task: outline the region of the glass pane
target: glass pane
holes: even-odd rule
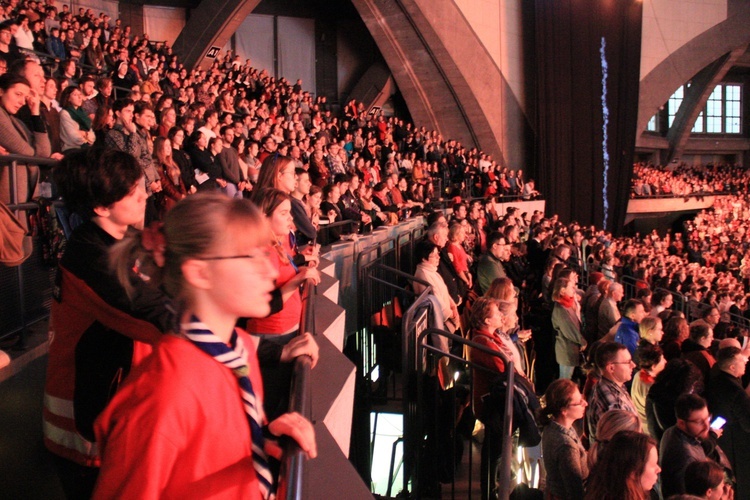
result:
[[[736,134],[740,133],[740,122],[739,118],[726,118],[726,133],[731,133]]]
[[[646,131],[656,131],[656,115],[652,116],[647,125]]]

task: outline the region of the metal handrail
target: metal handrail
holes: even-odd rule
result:
[[[512,456],[512,447],[513,417],[514,371],[513,360],[501,352],[444,330],[432,328],[428,328],[421,333],[417,340],[417,349],[422,349],[436,356],[446,357],[476,369],[490,372],[488,368],[451,353],[447,353],[436,347],[428,344],[425,340],[426,335],[436,335],[445,337],[453,342],[466,346],[491,356],[501,359],[505,366],[505,372],[501,374],[507,378],[507,387],[503,409],[502,435],[504,436],[500,458],[500,476],[498,482],[498,498],[504,499],[509,498],[512,490],[511,472]],[[418,386],[421,386],[422,378],[417,377]],[[489,435],[484,439],[492,439]],[[421,389],[417,392],[421,394]],[[492,481],[487,482],[491,485]]]
[[[278,498],[288,500],[302,500],[304,485],[304,464],[306,460],[306,454],[293,439],[288,439],[285,444],[283,462],[280,476]],[[310,420],[312,416],[311,394],[310,387],[310,375],[312,360],[310,356],[304,355],[296,358],[295,362],[290,395],[289,411],[298,413]],[[309,332],[316,336],[314,321],[315,308],[313,299],[316,288],[312,280],[308,278],[303,285],[301,293],[302,307],[300,320],[301,325],[300,332]]]

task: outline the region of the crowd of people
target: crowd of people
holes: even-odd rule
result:
[[[695,195],[732,194],[744,193],[748,191],[750,176],[745,168],[740,165],[730,164],[724,164],[690,165],[683,163],[667,166],[656,166],[644,163],[634,163],[631,191],[632,197],[673,196],[677,197]]]
[[[750,396],[746,393],[747,329],[748,247],[743,237],[749,208],[747,195],[719,197],[713,207],[685,223],[684,232],[615,237],[604,231],[561,222],[538,213],[519,215],[516,208],[497,215],[492,204],[479,201],[454,205],[450,220],[439,212],[428,217],[427,245],[421,253],[416,275],[431,283],[449,330],[457,323],[472,340],[503,354],[502,359],[473,350],[469,358],[486,369],[473,371],[476,416],[496,439],[501,430],[502,406],[497,382],[511,361],[530,411],[536,408],[535,395],[544,393],[536,424],[545,425],[542,440],[547,492],[554,498],[653,498],[689,494],[702,498],[741,498],[750,493],[745,449],[750,439]],[[484,442],[482,470],[484,497],[492,492],[484,475],[495,468],[501,451],[497,441]],[[523,418],[514,409],[514,426],[524,437]]]
[[[602,230],[498,205],[505,196],[528,200],[538,196],[533,180],[480,152],[400,118],[368,113],[363,104],[352,100],[340,110],[294,83],[272,77],[231,52],[217,58],[209,69],[186,69],[166,43],[154,43],[105,15],[44,2],[14,0],[0,12],[0,151],[61,160],[50,179],[70,210],[84,220],[69,239],[56,285],[44,413],[45,443],[54,455],[67,494],[74,496],[176,496],[226,488],[254,498],[269,498],[275,487],[276,436],[291,435],[311,457],[317,453],[311,424],[284,407],[290,361],[302,354],[317,359],[315,340],[300,330],[300,283],[320,280],[316,267],[321,227],[348,219],[354,228],[332,231],[334,239],[425,213],[427,237],[417,246],[415,276],[430,284],[442,325],[503,354],[502,359],[472,351],[469,359],[491,371],[474,371],[476,416],[488,431],[482,452],[483,492],[490,496],[503,436],[498,378],[511,362],[517,376],[516,391],[529,412],[513,419],[523,444],[542,443],[549,498],[647,498],[656,491],[716,499],[750,495],[745,446],[750,428],[750,400],[742,380],[747,359],[739,318],[750,317],[750,259],[744,237],[749,211],[746,171],[734,166],[659,168],[635,165],[634,195],[733,192],[686,224],[683,233],[616,238]],[[30,164],[19,175],[15,200],[28,201],[38,193],[39,169]],[[1,202],[10,202],[9,179],[0,177]],[[709,412],[727,421],[709,430]],[[448,211],[434,203],[448,199]]]

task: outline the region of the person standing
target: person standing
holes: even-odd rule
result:
[[[721,416],[728,421],[723,428],[723,434],[719,439],[719,443],[725,452],[734,471],[737,482],[736,498],[748,498],[750,494],[750,396],[743,387],[741,380],[745,372],[748,359],[739,348],[732,346],[720,349],[717,354],[716,365],[711,373],[706,391],[709,409],[714,415]]]
[[[596,439],[597,424],[602,415],[612,409],[619,409],[631,412],[637,416],[637,411],[624,384],[631,379],[635,365],[629,352],[624,345],[614,342],[605,342],[597,349],[595,357],[596,366],[600,374],[601,378],[592,389],[587,414],[588,434],[590,439]]]

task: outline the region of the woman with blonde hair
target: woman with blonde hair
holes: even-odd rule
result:
[[[661,318],[654,316],[646,316],[641,321],[639,325],[639,331],[641,339],[641,344],[646,342],[652,345],[659,345],[662,340],[664,334],[662,326],[662,322]]]
[[[597,424],[597,437],[595,441],[591,443],[588,455],[588,465],[589,469],[593,468],[603,450],[608,444],[614,435],[621,431],[627,431],[642,432],[642,427],[639,419],[637,415],[631,412],[617,409],[613,409],[604,413]]]
[[[506,277],[502,277],[494,279],[484,296],[490,298],[497,300],[510,301],[518,301],[517,293],[512,281]]]
[[[177,330],[173,335],[165,335],[152,351],[131,373],[95,423],[96,441],[101,450],[102,464],[93,498],[147,498],[208,497],[220,492],[224,496],[263,499],[274,496],[277,482],[270,465],[281,456],[275,436],[289,435],[313,458],[317,453],[312,424],[298,413],[286,413],[268,423],[263,407],[263,385],[252,339],[235,325],[240,317],[263,317],[269,313],[271,294],[277,274],[264,249],[269,238],[267,222],[251,203],[214,193],[205,193],[185,199],[167,214],[163,230],[131,235],[122,240],[123,255],[140,254],[141,261],[150,261],[150,267],[161,271],[151,278],[160,282],[181,305]],[[307,354],[317,358],[317,352],[306,346],[289,356]],[[114,259],[119,268],[130,266],[126,259]]]

